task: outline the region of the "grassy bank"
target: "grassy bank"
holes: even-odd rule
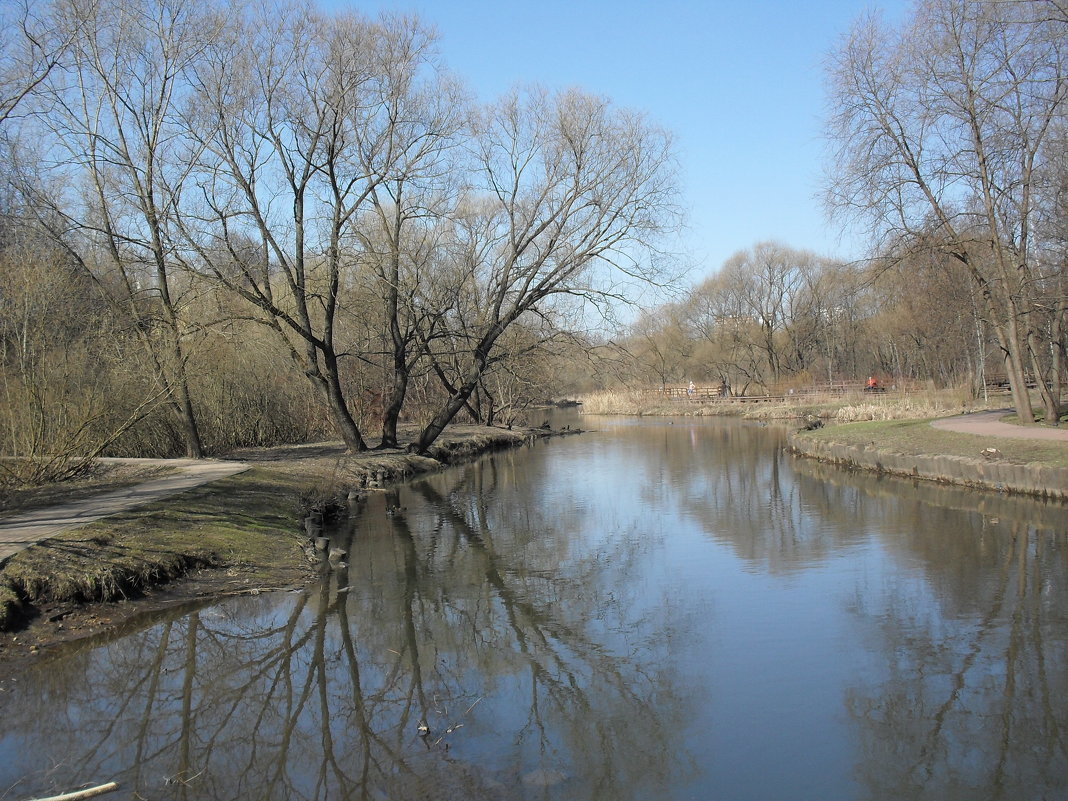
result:
[[[998,437],[933,428],[927,420],[913,421],[880,421],[834,426],[812,431],[799,431],[790,435],[790,446],[795,453],[820,461],[848,467],[930,481],[1058,500],[1068,500],[1068,442]]]
[[[235,586],[294,580],[302,574],[298,534],[299,496],[308,488],[305,479],[265,469],[254,470],[182,493],[178,496],[62,533],[10,557],[0,572],[0,630],[8,629],[44,607],[57,604],[78,604],[135,597],[149,587],[164,583],[201,567],[227,568]]]
[[[337,442],[235,452],[231,457],[253,464],[251,470],[97,522],[56,535],[11,557],[0,569],[0,631],[12,629],[42,614],[59,619],[71,606],[137,597],[149,589],[203,568],[215,568],[215,590],[240,591],[266,586],[289,585],[306,577],[311,568],[302,551],[301,518],[306,510],[358,488],[379,488],[491,450],[515,446],[552,432],[455,426],[441,437],[429,459],[400,451],[373,451],[349,456]],[[102,483],[95,490],[114,488]]]
[[[1004,438],[993,439],[989,437],[932,428],[928,419],[916,420],[891,420],[853,423],[848,425],[833,426],[797,433],[796,438],[836,443],[858,448],[876,448],[882,451],[911,456],[939,455],[965,459],[988,459],[983,455],[983,451],[994,446],[998,452],[996,460],[1019,465],[1031,464],[1059,468],[1068,468],[1068,443]]]

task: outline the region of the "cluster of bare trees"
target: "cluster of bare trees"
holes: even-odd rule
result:
[[[899,260],[881,259],[871,263],[847,264],[774,242],[761,242],[730,257],[721,269],[678,300],[642,315],[623,343],[641,384],[670,384],[691,379],[730,387],[735,393],[781,391],[789,387],[860,379],[872,374],[903,379],[932,380],[941,385],[981,385],[986,363],[992,361],[993,343],[963,269],[954,261],[931,251]]]
[[[1035,420],[1027,384],[1035,382],[1048,422],[1058,421],[1060,394],[1065,383],[1066,311],[1068,300],[1065,239],[1068,221],[1065,204],[1068,78],[1068,15],[1061,1],[999,2],[992,0],[924,0],[900,28],[872,15],[858,22],[832,57],[829,67],[833,115],[828,129],[838,145],[828,197],[832,209],[864,221],[887,252],[908,260],[925,253],[941,254],[961,265],[977,296],[980,315],[996,337],[1021,421]]]
[[[190,0],[26,0],[12,11],[19,32],[0,53],[0,109],[6,170],[5,231],[32,237],[82,285],[121,338],[142,398],[159,398],[153,409],[190,457],[204,454],[205,374],[222,366],[204,355],[222,349],[236,366],[267,349],[271,371],[298,370],[349,449],[363,450],[368,427],[380,423],[382,446],[397,446],[397,425],[416,391],[423,430],[413,447],[424,452],[457,413],[492,421],[529,376],[527,356],[551,346],[569,321],[617,293],[622,281],[656,278],[655,242],[673,224],[675,191],[670,136],[646,120],[585,92],[520,91],[480,107],[436,57],[434,32],[413,17],[327,13],[300,2],[203,3]],[[7,259],[31,276],[39,259],[5,249]],[[22,382],[23,368],[4,359],[9,382]],[[210,450],[227,438],[211,434]]]
[[[856,378],[874,371],[953,384],[995,373],[1007,377],[1021,421],[1035,420],[1032,391],[1041,402],[1043,420],[1056,425],[1068,373],[1068,160],[1068,14],[1060,0],[922,0],[906,22],[896,27],[875,14],[859,19],[828,61],[831,114],[827,130],[834,149],[826,196],[830,211],[866,227],[876,258],[863,265],[839,265],[774,244],[760,244],[735,256],[683,301],[655,310],[636,325],[628,345],[651,380],[676,381],[688,376],[765,387],[795,380]]]

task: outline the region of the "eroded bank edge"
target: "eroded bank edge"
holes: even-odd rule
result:
[[[42,603],[86,605],[123,599],[135,599],[150,590],[186,577],[189,573],[206,568],[228,570],[239,566],[242,558],[206,538],[195,547],[155,557],[129,560],[108,557],[109,528],[130,524],[130,517],[140,518],[147,534],[158,535],[159,525],[167,525],[167,510],[192,498],[228,495],[224,478],[143,507],[72,530],[85,533],[81,543],[100,541],[91,558],[86,556],[85,580],[60,588],[50,570],[39,570],[32,587],[25,579],[11,581],[6,567],[20,559],[30,559],[36,545],[12,557],[0,572],[0,631],[9,632],[25,626]],[[312,467],[297,481],[270,463],[255,465],[252,470],[279,479],[279,490],[289,497],[256,520],[245,514],[241,523],[277,540],[279,532],[285,530],[293,539],[284,545],[299,559],[299,549],[294,546],[300,534],[300,522],[305,506],[328,494],[356,487],[384,488],[496,451],[527,445],[540,439],[582,432],[577,429],[562,430],[542,429],[486,430],[442,444],[430,458],[398,453],[388,454],[372,452],[349,457],[329,467],[322,464]],[[221,512],[198,521],[199,527],[207,532],[230,526],[229,515]],[[68,530],[50,539],[58,541]]]

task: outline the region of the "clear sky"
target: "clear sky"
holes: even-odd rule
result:
[[[643,111],[676,136],[689,226],[681,244],[696,262],[691,278],[695,282],[716,270],[732,253],[768,238],[828,256],[851,258],[863,256],[863,243],[846,237],[825,220],[817,195],[823,168],[822,118],[825,110],[823,60],[855,18],[876,6],[893,20],[906,12],[909,0],[663,0],[657,3],[625,0],[365,0],[353,6],[371,17],[383,10],[414,12],[439,30],[442,59],[484,100],[491,100],[517,83],[539,83],[551,88],[577,87],[609,97],[618,104]],[[339,7],[344,3],[326,0],[326,7]]]

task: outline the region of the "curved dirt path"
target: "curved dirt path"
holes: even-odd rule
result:
[[[177,467],[179,472],[159,478],[63,504],[39,509],[0,519],[0,565],[17,552],[56,534],[138,506],[168,497],[207,483],[248,470],[251,466],[243,462],[183,459],[104,459],[100,461],[151,466]]]
[[[1012,408],[961,415],[932,421],[932,427],[961,433],[976,434],[993,437],[1051,441],[1068,441],[1068,429],[1043,426],[1025,426],[1002,422],[1002,418],[1012,413]]]

